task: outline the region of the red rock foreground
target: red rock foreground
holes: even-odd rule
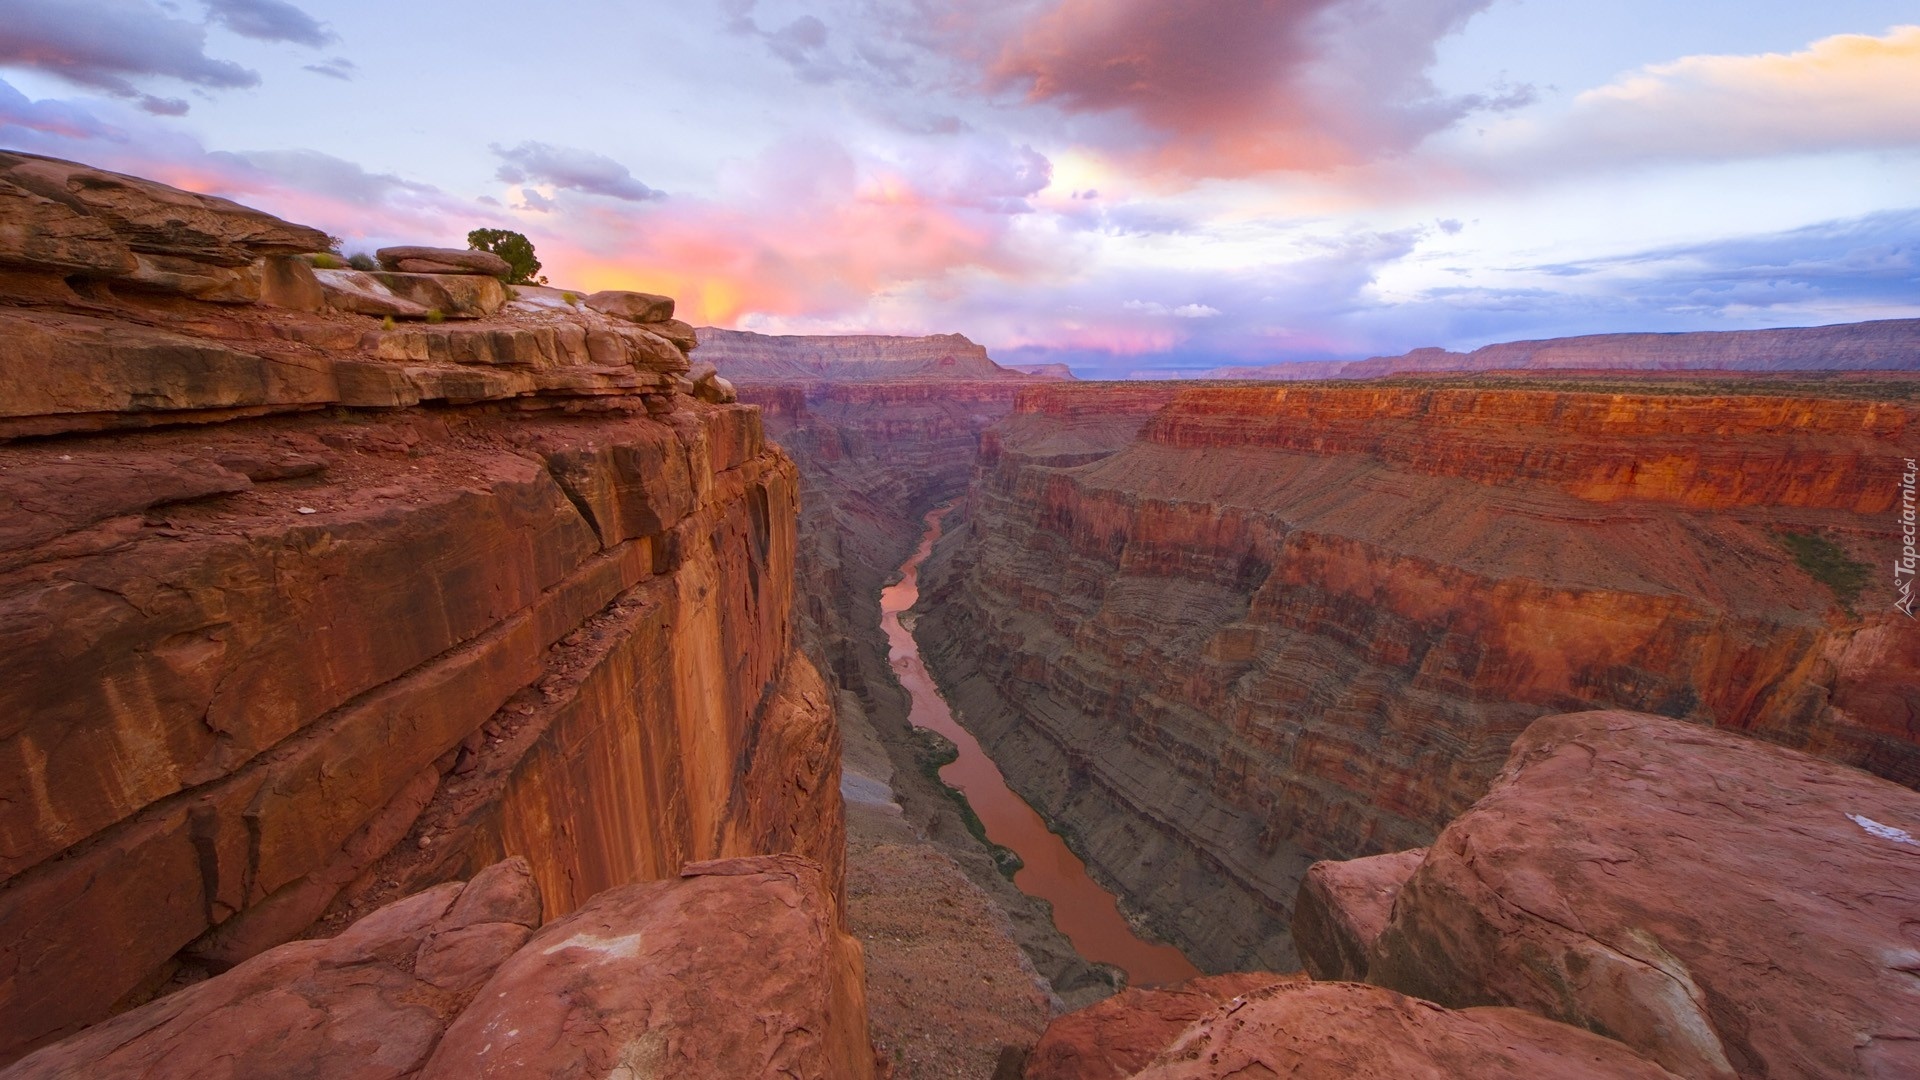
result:
[[[542,927],[540,897],[524,859],[495,864],[466,884],[449,883],[386,905],[331,939],[296,942],[268,951],[222,975],[115,1018],[0,1071],[7,1080],[50,1080],[77,1076],[150,1080],[352,1080],[631,1076],[847,1078],[870,1072],[858,949],[836,930],[835,901],[817,865],[793,856],[772,856],[693,864],[677,880],[640,883],[604,892],[573,914]]]
[[[1672,1080],[1671,1073],[1615,1041],[1515,1009],[1480,1007],[1456,1011],[1375,987],[1344,983],[1317,983],[1293,978],[1238,976],[1265,984],[1218,1002],[1204,988],[1225,976],[1166,991],[1129,991],[1084,1013],[1104,1013],[1097,1029],[1071,1015],[1056,1021],[1028,1060],[1025,1080],[1222,1080],[1249,1077],[1297,1077],[1306,1080],[1544,1080]],[[1193,1022],[1168,1031],[1168,1016],[1186,1017],[1171,1007],[1185,997],[1208,1006]]]
[[[1716,1080],[1855,1076],[1889,1080],[1920,1075],[1920,794],[1861,772],[1743,736],[1643,714],[1608,711],[1544,717],[1522,734],[1492,791],[1445,829],[1429,850],[1314,867],[1295,912],[1295,935],[1314,979],[1366,977],[1374,986],[1243,975],[1164,991],[1132,991],[1054,1023],[1027,1062],[1028,1080],[1259,1076],[1459,1077],[1678,1076]]]
[[[1727,733],[1646,715],[1598,712],[1544,718],[1527,729],[1491,793],[1443,831],[1401,890],[1390,921],[1373,945],[1368,981],[1456,1006],[1492,1003],[1520,1007],[1613,1036],[1688,1077],[1920,1076],[1920,794],[1849,768]]]
[[[514,298],[457,252],[412,251],[366,283],[309,264],[321,234],[227,202],[64,162],[0,153],[0,1055],[1,1062],[305,934],[337,930],[376,905],[521,855],[556,918],[609,888],[673,875],[694,860],[790,852],[815,860],[837,921],[844,847],[838,733],[827,691],[791,633],[797,491],[793,462],[765,441],[757,409],[731,403],[718,380],[688,380],[691,333],[661,297],[596,298],[597,309],[530,287]],[[400,293],[450,304],[439,319]]]

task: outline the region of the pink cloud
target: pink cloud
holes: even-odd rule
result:
[[[1490,0],[1229,0],[1207,4],[1180,0],[1059,0],[1010,35],[986,69],[990,86],[1022,90],[1030,103],[1055,105],[1069,113],[1119,117],[1128,123],[1097,133],[1119,151],[1159,171],[1186,176],[1234,176],[1281,170],[1327,170],[1405,151],[1473,109],[1508,104],[1477,97],[1444,98],[1426,78],[1437,41],[1457,30]]]

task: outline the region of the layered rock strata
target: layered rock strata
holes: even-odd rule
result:
[[[312,930],[339,927],[373,904],[469,874],[508,855],[525,856],[553,917],[616,885],[670,877],[698,859],[791,852],[817,862],[835,904],[842,895],[844,834],[833,701],[792,633],[797,472],[765,439],[756,409],[690,397],[680,329],[529,298],[471,323],[387,328],[360,314],[264,304],[219,304],[104,269],[86,270],[31,228],[0,281],[0,713],[0,1060]],[[115,192],[112,212],[74,213],[98,248],[242,261],[306,243],[311,232],[220,201],[56,162],[70,188]]]
[[[602,893],[580,910],[542,926],[542,902],[524,860],[496,864],[466,883],[448,883],[383,906],[332,938],[281,945],[221,975],[129,1012],[20,1061],[0,1074],[12,1080],[66,1077],[233,1080],[652,1075],[724,1078],[771,1075],[832,1080],[870,1076],[858,950],[836,928],[836,903],[816,865],[792,856],[773,856],[695,864],[674,879],[629,885]]]
[[[899,379],[992,379],[1021,376],[991,360],[985,348],[958,334],[906,337],[875,335],[822,336],[779,336],[704,327],[697,331],[706,358],[732,379],[747,382],[885,381]]]
[[[1600,705],[1652,711],[1760,735],[1911,784],[1920,781],[1920,640],[1891,609],[1891,574],[1873,574],[1853,605],[1799,562],[1782,535],[1814,536],[1835,568],[1885,565],[1898,551],[1895,508],[1914,412],[1888,384],[1774,384],[1766,394],[1714,395],[1711,384],[1662,392],[1468,387],[1162,388],[1043,387],[1025,393],[1008,421],[987,432],[964,523],[929,563],[917,632],[931,669],[1017,789],[1067,834],[1092,869],[1208,970],[1294,967],[1286,929],[1295,890],[1313,856],[1349,857],[1422,845],[1487,789],[1515,736],[1538,715]]]
[[[1865,371],[1910,371],[1920,368],[1920,320],[1902,319],[1822,326],[1736,331],[1607,334],[1498,343],[1463,353],[1432,347],[1358,361],[1320,361],[1214,369],[1207,377],[1225,379],[1356,379],[1409,374],[1505,371],[1671,371],[1704,370],[1767,372],[1848,370]]]

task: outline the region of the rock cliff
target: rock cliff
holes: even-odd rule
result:
[[[1313,857],[1350,857],[1423,845],[1486,790],[1517,734],[1538,715],[1607,706],[1656,712],[1762,736],[1910,784],[1920,782],[1920,639],[1892,609],[1892,573],[1849,577],[1885,565],[1899,549],[1894,510],[1914,408],[1891,383],[1779,383],[1734,395],[1709,384],[1634,389],[1597,383],[1533,389],[1465,384],[1323,386],[1304,389],[1050,386],[1023,393],[1013,416],[987,433],[965,520],[928,566],[917,633],[930,666],[1015,786],[1068,836],[1093,869],[1209,971],[1296,966],[1286,929],[1295,890]]]
[[[990,360],[986,349],[959,334],[907,337],[876,335],[821,336],[777,336],[705,327],[697,329],[703,360],[714,363],[724,375],[736,381],[868,381],[906,378],[983,379],[1020,376]]]
[[[763,436],[758,409],[692,397],[683,323],[576,308],[533,289],[497,307],[396,324],[358,314],[362,299],[301,257],[325,238],[233,204],[63,162],[0,154],[0,196],[16,201],[0,241],[0,787],[0,1060],[307,933],[327,933],[381,902],[523,856],[553,918],[611,887],[672,876],[694,860],[788,852],[816,862],[838,920],[845,844],[833,699],[792,631],[798,472]],[[458,262],[413,259],[437,273],[385,272],[381,279],[478,296]],[[201,278],[233,287],[213,297]]]
[[[1415,349],[1405,354],[1354,361],[1322,361],[1220,368],[1207,373],[1208,378],[1297,380],[1330,378],[1355,379],[1407,374],[1506,371],[1661,371],[1716,370],[1760,372],[1798,372],[1832,370],[1909,371],[1920,369],[1920,320],[1907,319],[1778,329],[1668,333],[1621,333],[1499,343],[1462,353],[1434,347]]]

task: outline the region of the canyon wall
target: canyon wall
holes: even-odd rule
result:
[[[524,858],[552,919],[614,885],[675,876],[688,861],[787,852],[817,863],[838,918],[845,843],[833,698],[792,629],[799,473],[764,436],[759,411],[688,383],[685,324],[615,318],[531,288],[512,299],[493,278],[389,272],[372,286],[297,257],[326,238],[234,204],[66,163],[9,154],[0,163],[0,193],[24,206],[0,242],[0,728],[0,1060],[307,933],[327,933],[377,905],[514,855]],[[472,307],[408,311],[388,286],[472,298]],[[357,313],[376,303],[415,320],[396,324]]]
[[[864,381],[906,378],[975,379],[1009,377],[1015,374],[992,361],[985,348],[958,334],[911,337],[875,335],[819,336],[782,336],[704,327],[697,330],[703,361],[714,363],[724,375],[737,382],[798,381]]]
[[[1463,353],[1432,347],[1358,361],[1326,361],[1220,368],[1207,373],[1208,378],[1294,380],[1331,378],[1354,379],[1407,374],[1500,371],[1583,371],[1616,370],[1655,371],[1720,370],[1753,372],[1874,371],[1909,371],[1920,369],[1920,320],[1904,319],[1820,326],[1756,330],[1665,333],[1623,333],[1498,343]]]
[[[917,632],[930,666],[1011,781],[1152,924],[1208,970],[1294,967],[1286,916],[1308,862],[1422,846],[1485,791],[1516,735],[1538,716],[1585,707],[1629,708],[1744,731],[1913,785],[1920,782],[1920,638],[1892,608],[1900,486],[1916,413],[1897,387],[1871,382],[1773,384],[1764,392],[1717,394],[1711,384],[1668,389],[1367,386],[1297,388],[1057,385],[1026,391],[1008,420],[987,432],[964,520],[926,571]],[[1857,598],[1839,595],[1797,560],[1782,534],[1818,537],[1828,575],[1862,563],[1868,576]]]

